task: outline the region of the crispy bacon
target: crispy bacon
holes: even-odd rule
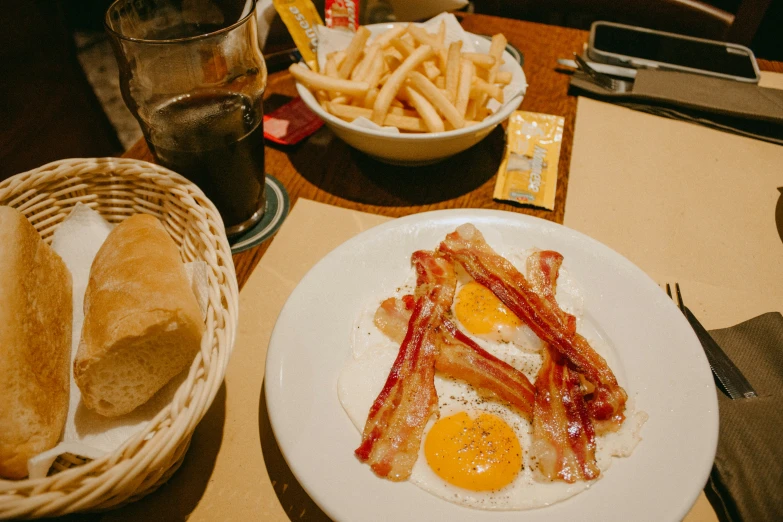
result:
[[[400,298],[389,298],[383,301],[377,310],[374,316],[374,323],[379,330],[392,340],[399,343],[403,341],[406,334],[411,315],[416,303],[416,298],[412,295],[408,294]]]
[[[536,393],[533,421],[533,440],[530,451],[536,465],[535,472],[550,480],[559,479],[569,483],[579,480],[591,480],[597,478],[600,472],[595,459],[595,432],[587,411],[578,374],[566,365],[561,355],[548,345],[544,352],[544,361],[535,381]]]
[[[450,308],[454,295],[456,280],[452,263],[432,252],[417,251],[413,254],[412,261],[417,273],[416,301],[408,325],[408,329],[390,373],[382,390],[371,407],[363,432],[361,445],[354,452],[360,460],[368,463],[377,475],[396,481],[408,479],[417,457],[423,430],[428,420],[437,410],[437,396],[434,384],[437,329],[445,312]]]
[[[449,319],[444,319],[441,327],[442,333],[439,345],[440,350],[436,359],[436,370],[466,382],[480,393],[494,396],[516,408],[528,420],[532,420],[535,389],[526,376],[518,370],[484,350],[460,330]]]
[[[546,250],[533,252],[526,260],[527,276],[531,288],[536,294],[547,302],[551,309],[568,317],[569,325],[572,320],[575,328],[575,317],[562,311],[556,301],[555,292],[560,267],[563,261],[563,257],[559,252]]]
[[[621,423],[627,395],[617,382],[615,376],[602,357],[594,351],[587,341],[575,331],[575,322],[563,316],[556,303],[538,295],[527,280],[512,264],[492,250],[478,230],[472,224],[464,224],[445,237],[438,250],[461,264],[474,279],[488,288],[513,312],[521,319],[543,340],[565,357],[574,370],[584,375],[596,387],[587,408],[592,418]]]
[[[436,359],[436,370],[452,377],[465,381],[480,393],[502,400],[514,407],[528,420],[532,420],[535,389],[526,376],[521,372],[483,349],[469,337],[459,330],[453,322],[447,318],[443,320],[438,341],[439,350]],[[385,334],[393,340],[398,340],[412,312],[412,296],[407,295],[400,299],[390,298],[382,302],[375,315],[375,324]]]
[[[595,438],[594,427],[587,412],[579,374],[566,366],[562,357],[548,345],[543,352],[544,360],[535,382],[535,401],[533,423],[533,443],[531,447],[531,456],[537,464],[536,472],[548,480],[563,480],[570,483],[580,480],[590,480],[596,478],[600,472],[595,460]],[[555,251],[537,251],[527,258],[527,274],[533,291],[549,302],[551,306],[559,308],[555,298],[556,285],[563,256]]]

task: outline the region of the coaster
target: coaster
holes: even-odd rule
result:
[[[232,255],[256,246],[274,235],[288,214],[290,204],[287,192],[281,183],[275,178],[267,173],[265,177],[266,191],[266,198],[265,211],[261,220],[248,230],[230,239]]]

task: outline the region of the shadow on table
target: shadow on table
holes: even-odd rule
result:
[[[264,99],[263,104],[264,114],[268,115],[277,109],[293,100],[294,97],[284,95],[276,93],[272,93]]]
[[[289,518],[293,521],[307,521],[330,522],[330,518],[320,509],[304,490],[288,466],[274,437],[266,405],[265,388],[265,382],[262,387],[259,405],[259,432],[265,464],[276,494],[281,505]]]
[[[226,389],[224,382],[220,388],[210,408],[196,428],[192,437],[190,446],[181,465],[168,482],[162,485],[159,489],[140,500],[115,510],[99,513],[77,514],[51,520],[79,522],[96,522],[149,520],[149,513],[155,513],[154,520],[178,521],[187,519],[194,510],[202,497],[213,472],[218,452],[222,442],[225,419]]]
[[[504,130],[499,125],[482,141],[470,149],[439,163],[420,167],[403,167],[382,163],[348,146],[324,127],[295,148],[283,149],[298,172],[310,182],[332,195],[359,203],[381,206],[409,206],[433,204],[459,197],[481,186],[496,174],[503,155],[505,144]]]

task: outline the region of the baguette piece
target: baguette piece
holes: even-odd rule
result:
[[[74,379],[81,391],[83,403],[90,409],[102,415],[112,417],[130,412],[146,402],[171,379],[190,365],[198,352],[205,327],[196,298],[191,288],[177,247],[160,222],[153,215],[137,214],[127,219],[112,230],[93,261],[84,301],[84,323],[74,365]]]
[[[0,211],[0,314],[0,478],[21,479],[28,475],[27,459],[56,446],[65,425],[69,402],[72,313],[72,283],[71,274],[60,257],[46,244],[24,215],[11,207],[1,206]]]

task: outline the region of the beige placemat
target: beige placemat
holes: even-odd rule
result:
[[[141,500],[102,517],[103,521],[172,520],[215,520],[324,521],[328,519],[302,489],[285,463],[272,433],[264,402],[262,383],[267,346],[274,323],[287,298],[306,272],[329,251],[360,232],[388,220],[384,217],[352,211],[299,199],[268,250],[240,294],[240,327],[234,353],[228,367],[225,384],[209,413],[198,427],[182,468],[160,490]],[[710,520],[711,508],[704,498],[692,510],[698,517],[692,520]]]
[[[783,147],[710,129],[693,124],[663,118],[580,97],[578,104],[565,211],[564,224],[587,234],[622,253],[660,283],[679,282],[686,302],[708,329],[727,327],[766,312],[783,310]],[[717,520],[703,493],[687,520]],[[783,88],[783,75],[765,73],[762,85]]]
[[[299,199],[270,246],[240,293],[240,318],[237,340],[227,371],[224,385],[207,415],[197,428],[182,467],[161,489],[139,501],[100,517],[102,521],[179,520],[187,519],[197,521],[234,520],[250,521],[328,520],[298,484],[285,463],[271,431],[262,389],[267,347],[275,321],[287,298],[304,275],[323,256],[349,238],[390,218],[352,211]]]
[[[765,87],[779,89],[783,89],[783,74],[779,73],[767,72],[761,72],[761,77],[759,83],[760,86]]]
[[[679,281],[686,301],[707,328],[727,327],[768,311],[783,311],[783,162],[783,147],[674,120],[657,117],[585,98],[579,98],[564,224],[581,231],[617,250],[660,282]]]

